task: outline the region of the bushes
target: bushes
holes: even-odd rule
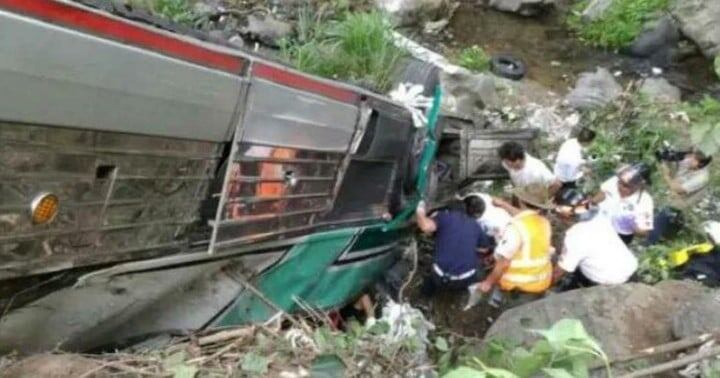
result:
[[[460,66],[475,72],[479,72],[488,71],[490,64],[490,57],[480,46],[474,46],[461,50],[455,62]]]
[[[582,20],[580,15],[589,3],[589,0],[582,0],[574,7],[568,20],[569,25],[583,41],[595,46],[617,49],[628,45],[643,29],[644,23],[658,17],[659,13],[668,9],[669,0],[615,0],[612,4],[599,19],[587,23]]]
[[[188,24],[192,22],[194,17],[193,9],[188,0],[130,0],[127,2],[134,6],[139,6],[150,10],[154,14],[156,15],[178,23]]]
[[[281,45],[283,56],[289,63],[302,71],[326,77],[350,81],[369,86],[380,91],[386,91],[391,83],[391,76],[398,61],[404,55],[403,51],[394,45],[392,34],[392,24],[386,16],[379,12],[347,13],[338,21],[319,20],[307,12],[303,12],[300,18],[297,41],[283,41]]]

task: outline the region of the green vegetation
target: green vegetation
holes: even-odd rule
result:
[[[714,58],[714,69],[716,74],[720,79],[720,54]]]
[[[383,13],[375,12],[345,13],[339,21],[325,20],[306,11],[301,13],[298,28],[298,36],[296,41],[283,41],[281,45],[283,56],[289,63],[302,71],[326,77],[350,81],[369,86],[380,91],[386,91],[391,83],[391,76],[397,63],[405,53],[394,45],[392,34],[393,26],[390,21]]]
[[[557,377],[589,377],[589,365],[594,361],[602,360],[609,372],[608,359],[597,342],[587,333],[580,321],[564,318],[547,330],[533,330],[543,338],[538,341],[529,349],[521,347],[512,347],[503,342],[492,341],[478,357],[468,358],[459,368],[451,370],[444,375],[445,378],[521,378],[540,376]]]
[[[488,71],[490,64],[490,56],[479,46],[477,45],[461,50],[455,62],[460,66],[475,72],[479,72]]]
[[[568,20],[569,25],[583,41],[595,46],[617,49],[626,46],[640,33],[647,22],[657,18],[660,13],[668,8],[670,0],[615,0],[612,4],[600,18],[591,22],[586,22],[581,19],[581,12],[589,5],[589,0],[582,0],[574,6]]]
[[[685,103],[674,105],[659,105],[649,102],[638,96],[631,96],[602,110],[585,114],[588,124],[597,131],[597,137],[588,151],[590,155],[597,158],[592,165],[593,174],[589,178],[586,190],[595,192],[603,180],[611,176],[621,164],[642,161],[654,165],[655,161],[654,152],[666,142],[680,149],[688,148],[691,144],[699,147],[707,153],[712,154],[720,150],[720,102],[709,97],[695,103]],[[704,241],[700,224],[709,219],[697,207],[684,212],[687,227],[670,242],[639,250],[640,265],[638,272],[643,282],[653,283],[672,277],[672,268],[665,262],[669,252]],[[648,189],[655,201],[656,209],[667,206],[668,190],[659,172],[655,170],[652,179],[653,183]],[[720,175],[715,167],[711,171],[711,193],[716,196],[720,193]]]
[[[129,0],[128,3],[137,7],[142,7],[149,10],[156,15],[178,23],[189,24],[193,22],[194,16],[193,8],[188,0]]]

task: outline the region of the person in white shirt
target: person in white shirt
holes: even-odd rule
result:
[[[561,146],[557,154],[554,167],[554,174],[562,185],[560,192],[576,188],[578,180],[582,178],[586,170],[588,169],[584,155],[584,151],[594,139],[597,133],[587,128],[582,128],[579,132],[576,138],[567,139]]]
[[[477,219],[478,223],[481,225],[488,235],[494,238],[497,243],[501,235],[507,225],[512,222],[512,217],[509,212],[502,208],[495,205],[493,198],[488,194],[477,192],[472,192],[462,197],[463,200],[470,196],[476,196],[482,199],[485,204],[485,211],[481,217]]]
[[[653,230],[654,206],[653,198],[644,188],[650,184],[650,169],[645,163],[638,163],[633,165],[623,167],[616,176],[609,179],[602,184],[599,192],[591,201],[599,206],[600,212],[609,219],[620,238],[628,245],[636,235],[647,235]]]
[[[548,195],[554,195],[560,187],[561,183],[543,162],[527,153],[522,145],[516,142],[506,142],[499,148],[498,152],[502,165],[508,172],[512,183],[516,188],[535,187],[544,187],[547,191]]]
[[[602,215],[597,213],[597,209],[588,209],[587,205],[575,202],[574,206],[562,206],[558,208],[557,212],[564,223],[569,224],[578,221],[567,230],[564,239],[562,250],[553,274],[553,282],[557,283],[566,274],[573,274],[569,284],[562,286],[566,290],[589,286],[619,284],[627,282],[638,268],[638,260],[632,252],[617,234],[609,219]]]

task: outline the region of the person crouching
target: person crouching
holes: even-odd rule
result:
[[[490,244],[490,239],[476,220],[483,215],[485,208],[484,202],[481,198],[473,196],[460,201],[455,201],[449,206],[436,212],[431,216],[427,215],[424,203],[421,202],[416,211],[417,223],[421,231],[426,234],[435,234],[435,243],[432,270],[430,275],[425,281],[422,288],[422,294],[427,297],[431,296],[439,289],[463,290],[478,280],[478,273],[479,261],[478,249],[487,248]]]
[[[564,197],[566,205],[558,207],[556,211],[561,221],[570,226],[565,235],[561,252],[553,274],[553,283],[559,283],[566,275],[571,274],[570,279],[563,280],[560,290],[566,290],[601,285],[621,284],[627,282],[638,268],[638,262],[635,256],[617,233],[610,219],[598,213],[597,209],[589,208],[588,201],[578,192],[566,192]]]

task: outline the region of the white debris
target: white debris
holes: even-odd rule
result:
[[[423,109],[430,107],[433,99],[423,96],[424,88],[422,85],[406,83],[400,83],[397,88],[389,93],[390,98],[404,105],[405,108],[411,113],[415,127],[421,128],[427,124],[428,120]]]
[[[657,67],[653,67],[651,70],[652,74],[658,76],[656,75],[660,75],[664,72],[663,71],[661,68]]]

